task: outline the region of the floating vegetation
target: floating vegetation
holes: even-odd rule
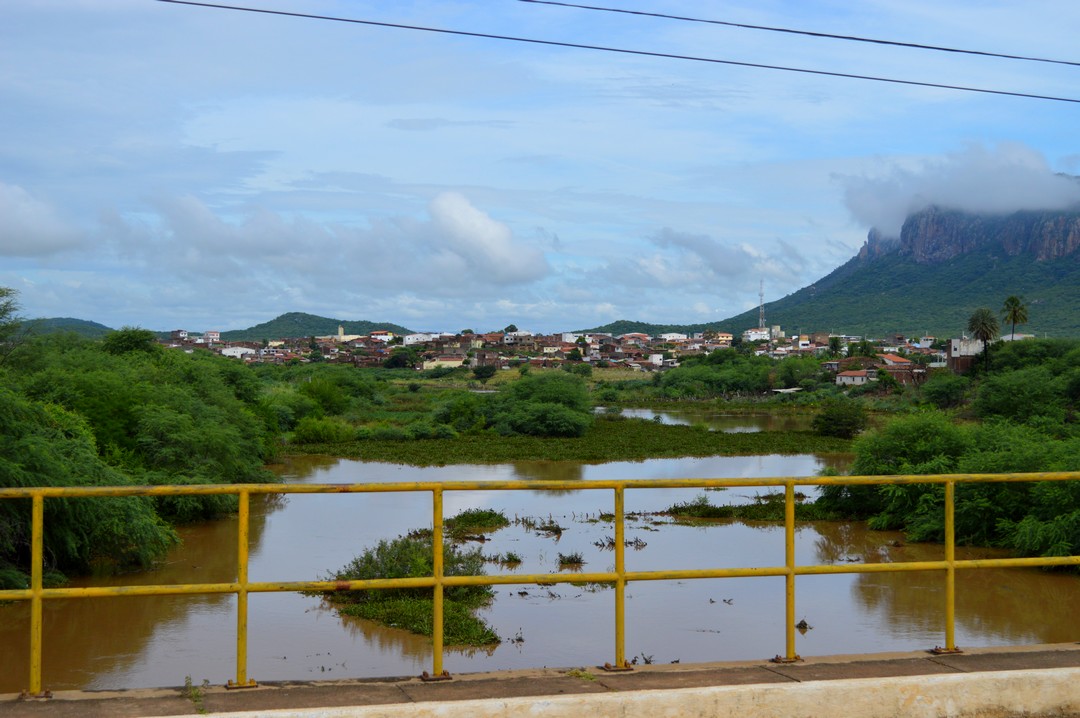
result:
[[[602,550],[614,550],[616,543],[614,537],[606,536],[595,542],[594,545]],[[646,547],[647,543],[638,536],[631,540],[624,540],[624,545],[635,550],[640,550]]]
[[[460,512],[455,516],[445,520],[445,528],[448,536],[454,541],[479,540],[485,540],[484,533],[492,532],[510,525],[510,521],[502,512],[489,509],[467,509]]]
[[[705,495],[697,496],[694,500],[673,505],[660,513],[681,520],[712,520],[735,519],[751,521],[762,521],[781,522],[785,520],[785,502],[783,494],[769,494],[755,497],[755,503],[738,505],[712,505]],[[795,517],[797,521],[828,520],[835,518],[834,513],[822,509],[814,502],[807,503],[797,500],[795,504]]]
[[[569,567],[579,567],[585,564],[583,556],[580,552],[575,552],[567,554],[558,553],[558,564],[560,568]]]
[[[320,594],[342,613],[428,636],[433,634],[434,601],[431,588],[424,587],[394,589],[325,591]],[[329,576],[329,580],[344,581],[390,578],[424,577],[434,575],[431,533],[413,532],[389,541],[380,541],[377,546],[367,549],[343,568]],[[475,615],[475,611],[491,602],[495,591],[489,586],[453,586],[444,590],[444,640],[447,645],[479,646],[496,644],[501,641],[495,631]],[[444,575],[484,575],[484,559],[479,549],[465,550],[449,542],[443,546]]]

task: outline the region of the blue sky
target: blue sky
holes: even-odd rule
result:
[[[416,330],[499,329],[511,323],[533,331],[574,330],[625,318],[660,323],[696,323],[723,319],[756,306],[761,281],[768,302],[812,282],[855,255],[872,225],[894,234],[907,213],[929,203],[988,211],[1064,207],[1080,203],[1080,185],[1060,174],[1080,174],[1080,105],[812,75],[133,0],[5,0],[0,5],[0,285],[17,289],[25,317],[70,316],[120,326],[201,331],[245,328],[291,311],[402,324]],[[923,51],[505,0],[412,1],[247,0],[234,5],[1055,96],[1080,97],[1080,67]],[[632,0],[607,6],[736,22],[1076,61],[1080,3],[910,0],[703,2]]]

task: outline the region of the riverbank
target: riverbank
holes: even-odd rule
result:
[[[392,462],[415,466],[526,461],[571,461],[590,462],[623,461],[684,457],[819,454],[843,454],[851,451],[851,440],[816,435],[809,431],[784,431],[734,432],[710,431],[705,424],[676,425],[602,414],[584,436],[574,438],[522,436],[503,436],[489,432],[462,435],[451,439],[399,440],[365,440],[345,443],[290,445],[287,453],[299,455],[332,455],[345,458]]]

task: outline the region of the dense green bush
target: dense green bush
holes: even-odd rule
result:
[[[854,400],[839,397],[826,401],[820,410],[812,419],[812,428],[818,435],[845,438],[852,438],[864,430],[868,424],[868,419],[866,411],[862,404]]]
[[[580,377],[562,372],[523,377],[487,404],[487,426],[504,435],[523,435],[569,437],[582,436],[593,423],[592,405],[586,384]]]
[[[309,416],[301,420],[296,426],[293,436],[294,440],[300,443],[329,444],[343,443],[355,440],[357,435],[356,429],[341,419],[333,417],[316,418]]]
[[[964,402],[971,383],[969,379],[946,370],[933,371],[929,378],[920,388],[923,399],[939,409],[945,409],[959,406]]]
[[[593,418],[590,414],[572,409],[563,405],[552,403],[526,403],[510,407],[495,415],[493,429],[504,436],[517,434],[539,436],[570,437],[582,436],[592,424]]]
[[[97,453],[93,435],[84,419],[69,410],[25,398],[6,388],[0,387],[0,487],[124,485],[136,483],[121,471],[109,466]],[[158,517],[150,497],[96,498],[50,499],[45,502],[45,540],[48,570],[84,573],[96,569],[126,569],[144,567],[161,557],[176,540],[176,534]],[[0,570],[16,583],[30,562],[30,501],[0,501]]]
[[[1059,422],[1065,419],[1066,381],[1064,377],[1054,374],[1050,368],[1045,366],[1032,366],[986,376],[980,384],[972,407],[981,418],[996,417],[1025,422],[1039,415]]]
[[[39,337],[5,369],[0,409],[0,486],[79,485],[155,485],[254,482],[273,476],[263,468],[272,450],[273,413],[255,404],[261,383],[240,364],[201,351],[192,355],[162,349],[145,330],[126,329],[110,334],[103,342],[68,335]],[[49,500],[45,503],[47,569],[78,573],[145,567],[162,556],[177,537],[166,521],[198,520],[233,510],[237,499],[226,496],[195,496]],[[0,501],[0,568],[7,577],[28,569],[28,503]]]

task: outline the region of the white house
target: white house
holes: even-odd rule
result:
[[[414,334],[403,335],[403,346],[409,346],[427,343],[436,340],[440,335],[425,333],[414,333]]]
[[[221,355],[227,357],[241,359],[247,356],[256,354],[256,350],[248,347],[239,346],[237,347],[226,347],[221,350]]]
[[[689,337],[685,334],[681,333],[670,332],[672,333],[666,333],[660,334],[658,338],[663,341],[668,342],[686,341]]]
[[[836,384],[843,386],[857,386],[865,384],[870,381],[876,381],[876,370],[850,370],[838,373],[836,377]]]
[[[760,327],[744,330],[742,335],[743,341],[747,342],[766,341],[770,339],[770,332],[769,328]]]

